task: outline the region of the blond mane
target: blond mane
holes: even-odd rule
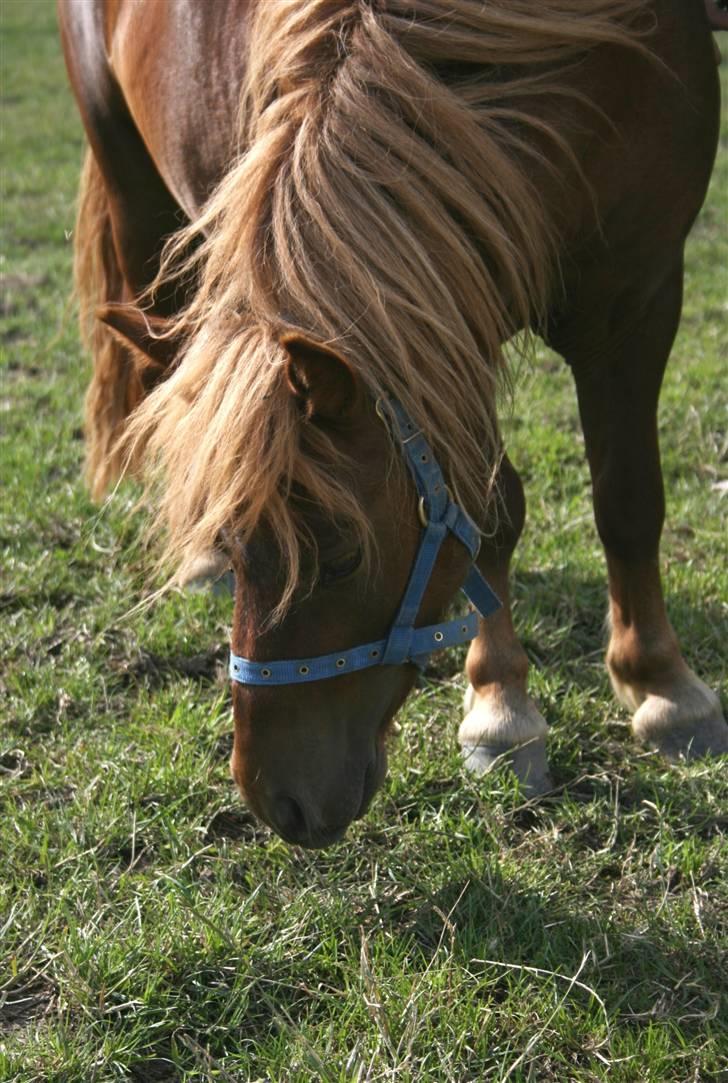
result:
[[[516,329],[534,327],[546,309],[557,271],[558,237],[529,176],[534,156],[544,165],[543,144],[568,152],[562,135],[525,111],[527,96],[565,93],[563,70],[596,44],[634,42],[630,26],[645,4],[638,0],[347,0],[283,0],[258,5],[252,28],[239,131],[240,153],[197,220],[179,233],[168,248],[160,275],[194,277],[194,296],[175,325],[185,344],[175,372],[136,409],[124,443],[144,456],[152,477],[160,477],[159,518],[167,527],[168,553],[182,569],[231,525],[244,539],[264,523],[273,533],[289,572],[278,613],[282,615],[297,583],[307,531],[290,493],[299,486],[331,516],[352,524],[363,540],[368,536],[367,518],[346,482],[346,463],[318,428],[302,421],[286,384],[281,332],[296,330],[333,346],[344,355],[373,393],[394,393],[425,431],[465,509],[481,524],[501,449],[494,400],[505,371],[501,345]]]

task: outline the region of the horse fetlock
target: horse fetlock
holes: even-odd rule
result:
[[[482,775],[499,766],[510,766],[518,778],[525,793],[532,797],[552,789],[546,750],[547,723],[533,701],[522,688],[508,688],[496,685],[486,690],[476,690],[470,685],[464,699],[465,716],[458,735],[465,767],[473,774]]]
[[[728,729],[718,696],[687,668],[685,672],[666,687],[643,690],[639,697],[640,703],[632,719],[632,731],[640,742],[658,751],[671,762],[728,754]]]
[[[649,638],[642,635],[637,627],[623,628],[613,625],[611,639],[606,658],[606,664],[615,694],[622,704],[632,711],[636,711],[644,700],[650,687],[665,687],[690,672],[682,657],[677,639],[663,612],[658,635],[653,631]]]
[[[728,730],[718,696],[688,668],[677,649],[669,653],[663,651],[651,671],[644,658],[640,667],[617,664],[618,655],[610,649],[607,664],[613,688],[619,701],[633,713],[632,728],[637,739],[645,745],[658,751],[670,762],[728,753]]]

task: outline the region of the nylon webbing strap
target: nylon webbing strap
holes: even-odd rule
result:
[[[434,651],[472,640],[478,633],[478,612],[484,619],[498,608],[501,603],[473,562],[462,589],[477,610],[457,619],[419,628],[414,626],[442,544],[448,533],[452,533],[465,546],[474,562],[479,549],[480,537],[477,528],[451,497],[438,464],[428,443],[398,402],[391,399],[377,401],[377,413],[390,428],[400,445],[418,491],[423,529],[419,547],[398,612],[385,639],[330,654],[309,658],[260,662],[230,654],[230,677],[241,684],[274,685],[309,682],[339,676],[376,665],[413,663],[421,667]]]

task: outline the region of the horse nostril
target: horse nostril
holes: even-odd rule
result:
[[[273,824],[280,833],[289,840],[297,843],[305,841],[309,834],[308,824],[302,807],[295,799],[289,796],[280,796],[273,802],[272,813]]]

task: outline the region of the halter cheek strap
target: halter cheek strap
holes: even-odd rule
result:
[[[426,440],[397,401],[378,399],[376,406],[378,415],[391,429],[401,448],[419,495],[419,514],[423,529],[417,554],[401,604],[386,638],[346,650],[311,658],[261,662],[230,654],[230,677],[240,684],[271,685],[302,683],[329,678],[377,665],[399,665],[411,662],[422,668],[432,652],[472,640],[478,633],[478,613],[484,618],[499,608],[501,603],[475,564],[480,545],[480,535],[472,521],[452,499],[439,466]],[[414,625],[440,549],[449,532],[466,547],[472,563],[461,589],[478,611],[457,619],[419,628]]]

